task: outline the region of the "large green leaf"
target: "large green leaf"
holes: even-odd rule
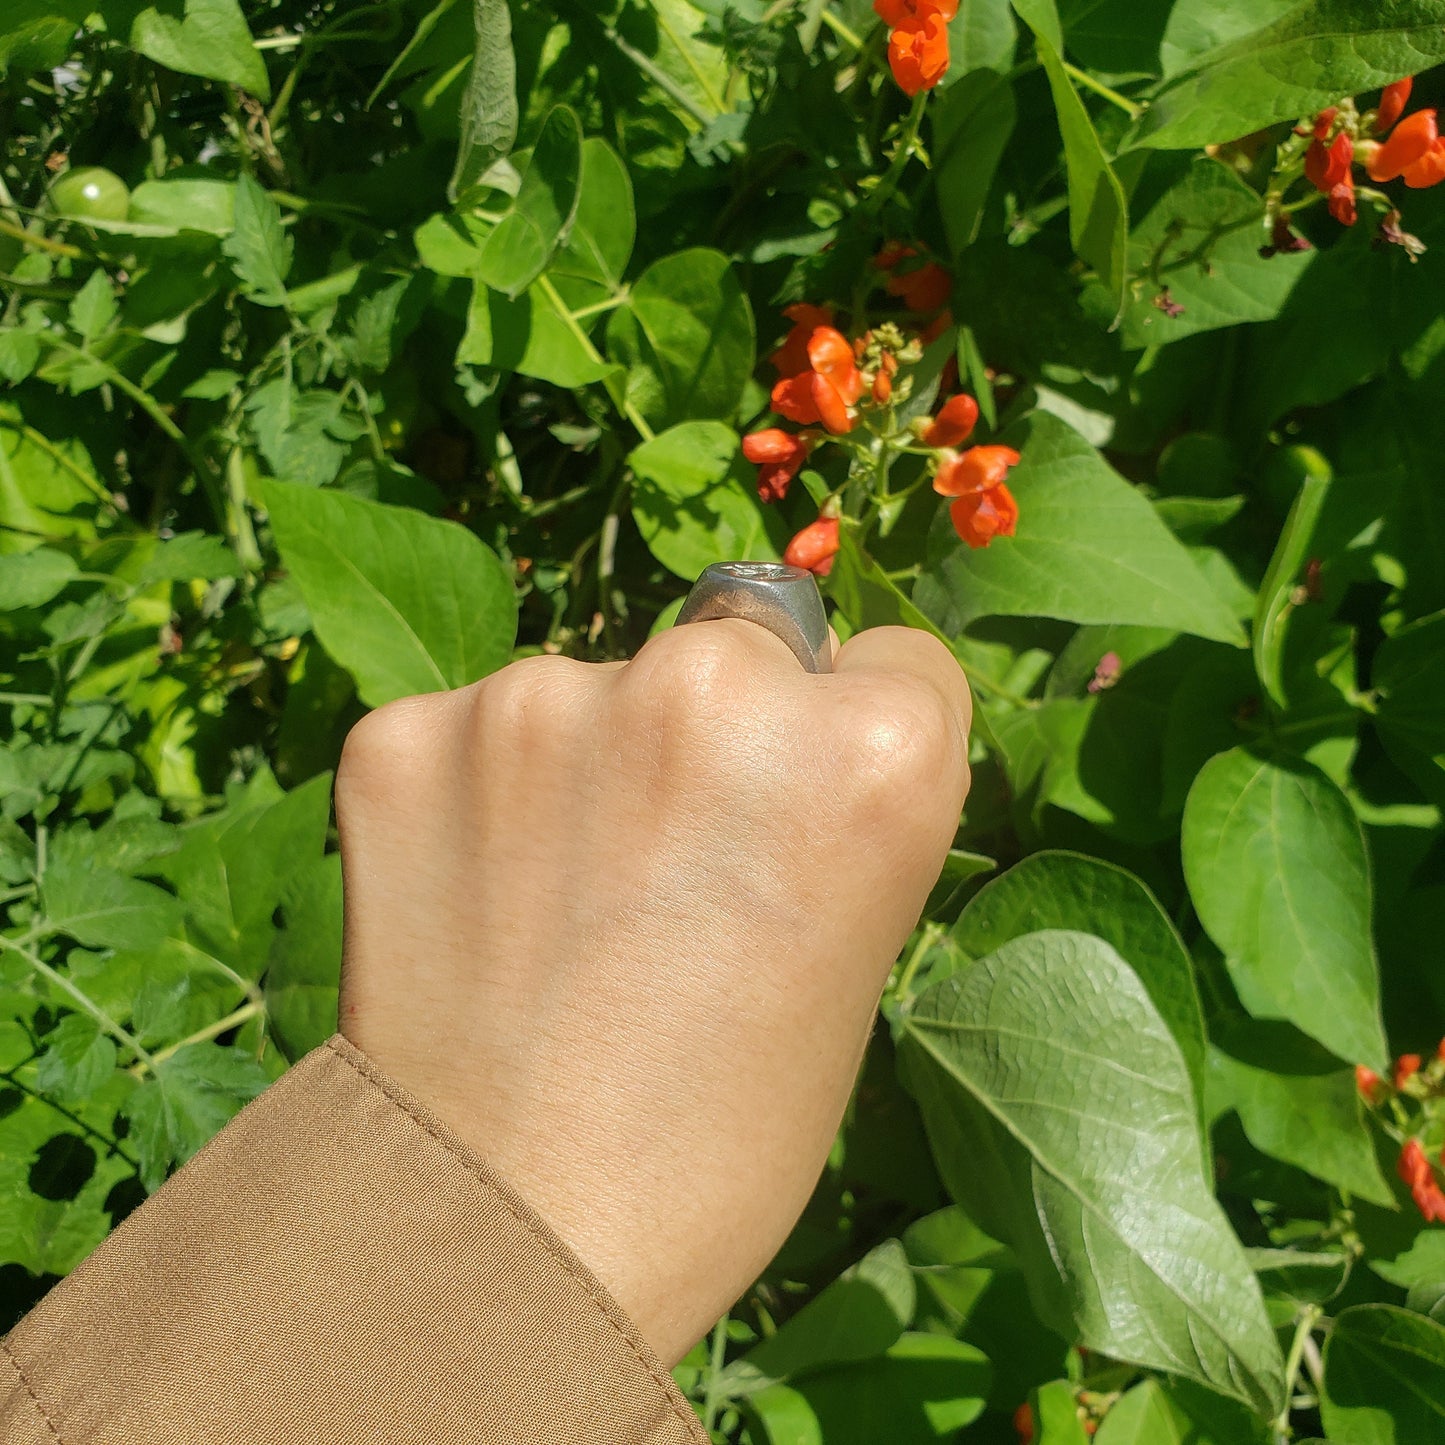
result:
[[[1014,0],[1014,8],[1034,32],[1039,59],[1048,77],[1063,141],[1069,192],[1070,237],[1075,252],[1094,267],[1107,291],[1114,314],[1122,308],[1128,249],[1128,209],[1126,196],[1092,121],[1065,68],[1058,16],[1052,0]]]
[[[1129,1390],[1110,1407],[1093,1438],[1093,1445],[1265,1445],[1275,1439],[1265,1422],[1235,1404],[1185,1382],[1146,1380]]]
[[[79,570],[75,561],[67,554],[48,548],[41,547],[29,552],[0,556],[0,612],[39,606],[51,600],[67,586]]]
[[[1320,1408],[1322,1420],[1331,1440],[1339,1445],[1422,1445],[1445,1435],[1445,1327],[1425,1317],[1397,1307],[1374,1304],[1348,1308],[1335,1321],[1324,1352],[1325,1375]]]
[[[1017,1250],[1040,1316],[1072,1324],[1083,1344],[1104,1353],[1190,1378],[1266,1412],[1276,1410],[1282,1390],[1281,1361],[1256,1280],[1212,1193],[1203,1169],[1199,1126],[1185,1058],[1138,977],[1107,942],[1078,932],[1040,932],[1012,940],[965,971],[930,988],[901,1018],[906,1078],[921,1105],[933,1150],[948,1188],[981,1226]]]
[[[133,11],[127,40],[131,48],[171,70],[233,84],[253,93],[263,101],[270,99],[270,87],[265,65],[254,44],[238,0],[158,0]]]
[[[582,144],[580,193],[572,227],[548,264],[547,276],[567,306],[576,309],[601,303],[617,295],[636,239],[636,217],[632,188],[627,168],[615,151],[602,139],[590,136]]]
[[[336,1028],[342,941],[342,878],[339,854],[330,854],[305,870],[287,892],[283,906],[283,925],[274,938],[265,983],[265,999],[270,1027],[286,1056],[293,1061],[324,1042]]]
[[[961,958],[977,959],[994,952],[1014,938],[1043,930],[1071,930],[1091,934],[1109,943],[1134,970],[1179,1047],[1187,1066],[1194,1099],[1202,1109],[1207,1043],[1191,959],[1171,921],[1147,886],[1127,870],[1105,861],[1077,853],[1047,850],[1030,856],[984,886],[969,902],[949,934]]]
[[[1157,201],[1131,233],[1129,243],[1129,272],[1133,276],[1120,327],[1126,347],[1157,345],[1216,328],[1274,318],[1318,253],[1311,251],[1262,257],[1259,249],[1268,238],[1258,193],[1219,160],[1200,156],[1180,180]],[[1166,287],[1177,315],[1155,304]]]
[[[717,1386],[732,1396],[752,1395],[769,1386],[798,1379],[822,1369],[876,1357],[894,1345],[912,1321],[917,1286],[902,1244],[890,1239],[874,1249],[777,1330],[725,1370]]]
[[[282,227],[279,208],[273,198],[251,177],[244,174],[236,181],[233,231],[222,241],[222,250],[230,260],[249,299],[260,305],[278,307],[286,302],[285,283],[290,270],[294,248],[292,239]]]
[[[1204,53],[1173,77],[1159,91],[1135,128],[1134,140],[1139,145],[1184,149],[1228,141],[1276,122],[1312,113],[1348,94],[1367,91],[1428,68],[1445,58],[1445,0],[1377,0],[1365,7],[1356,0],[1306,0],[1272,22]]]
[[[515,139],[518,125],[518,111],[515,87],[515,62],[511,38],[511,19],[508,0],[473,0],[475,47],[468,86],[461,104],[461,119],[458,155],[448,191],[453,201],[472,187],[498,162],[506,158]]]
[[[60,65],[70,51],[77,31],[93,8],[89,0],[7,0],[4,16],[0,20],[0,76],[10,67],[20,70],[48,70]]]
[[[1174,0],[1059,0],[1059,11],[1068,51],[1082,66],[1111,75],[1158,74],[1160,44]]]
[[[1165,76],[1171,76],[1187,68],[1203,56],[1242,36],[1263,28],[1299,6],[1302,0],[1174,0],[1159,50]]]
[[[246,1102],[258,1095],[271,1081],[256,1060],[238,1048],[197,1043],[189,1044],[163,1060],[158,1060],[152,1074],[144,1080],[127,1104],[133,1138],[140,1155],[142,1180],[149,1191],[159,1188],[171,1163],[184,1163],[222,1128]]]
[[[751,307],[724,254],[696,247],[664,257],[650,265],[631,290],[630,303],[611,314],[606,334],[609,355],[628,367],[627,398],[654,428],[698,418],[730,419],[737,408],[755,361],[755,335]]]
[[[185,906],[188,939],[245,976],[258,977],[268,955],[274,931],[272,919],[297,873],[321,860],[330,813],[330,773],[322,773],[288,793],[248,799],[188,826],[179,849],[153,865],[175,886]]]
[[[542,272],[570,230],[579,204],[582,162],[581,126],[575,114],[565,106],[554,107],[547,115],[523,176],[514,204],[483,243],[477,261],[477,274],[484,283],[515,300]]]
[[[1238,1019],[1214,1023],[1208,1096],[1211,1116],[1234,1109],[1249,1140],[1258,1150],[1337,1186],[1346,1193],[1391,1208],[1395,1196],[1380,1171],[1371,1131],[1366,1122],[1352,1070],[1288,1024]]]
[[[1022,462],[1008,478],[1020,510],[1017,534],[975,551],[958,542],[921,577],[915,600],[951,633],[977,618],[992,615],[1043,616],[1089,623],[1124,623],[1169,628],[1243,646],[1243,632],[1189,555],[1138,491],[1120,477],[1076,431],[1055,417],[1040,412],[1031,419]],[[943,512],[933,534],[938,541],[953,535]]]
[[[1362,1062],[1381,1070],[1387,1059],[1380,1014],[1379,983],[1371,932],[1371,890],[1365,840],[1348,799],[1323,773],[1298,759],[1266,759],[1241,748],[1214,757],[1199,773],[1186,801],[1181,848],[1185,877],[1200,920],[1223,955],[1242,1002],[1254,1017],[1290,1021],[1346,1062]]]
[[[993,178],[1015,124],[1017,110],[1011,84],[994,70],[977,68],[944,90],[933,113],[934,130],[932,156],[938,202],[951,251],[958,254],[977,239]]]
[[[284,563],[301,588],[318,638],[333,658],[354,676],[361,698],[373,707],[403,696],[457,687],[476,680],[509,662],[516,629],[517,599],[507,570],[489,548],[464,527],[410,510],[281,482],[265,482],[261,489]]]
[[[775,514],[765,511],[746,479],[752,470],[738,462],[738,436],[721,422],[697,421],[683,423],[636,447],[628,458],[635,477],[632,498],[633,514],[643,538],[657,559],[682,578],[693,581],[709,563],[727,560],[776,560],[779,555],[778,539],[769,533],[776,528]]]
[[[40,892],[46,929],[66,934],[91,947],[146,948],[159,942],[181,923],[182,907],[175,897],[157,886],[102,867],[86,866],[61,858],[46,870]]]
[[[1378,698],[1376,724],[1387,746],[1404,754],[1406,759],[1428,760],[1436,770],[1445,771],[1445,613],[1436,613],[1402,627],[1385,640],[1376,654],[1372,679]]]
[[[456,355],[458,362],[515,372],[571,388],[588,385],[619,371],[617,364],[599,358],[586,333],[546,275],[513,301],[479,281],[475,283],[464,337]]]
[[[991,1375],[989,1361],[978,1348],[938,1334],[906,1333],[879,1358],[806,1378],[794,1385],[776,1385],[749,1398],[747,1411],[761,1445],[879,1445],[946,1445],[983,1412]]]

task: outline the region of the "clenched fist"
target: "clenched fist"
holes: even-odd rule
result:
[[[426,1102],[523,1194],[602,1280],[664,1362],[677,1361],[769,1262],[807,1201],[844,1110],[885,979],[939,873],[967,792],[968,687],[953,657],[931,636],[898,627],[863,632],[837,650],[833,675],[806,674],[783,643],[752,622],[722,620],[684,626],[651,639],[630,663],[593,665],[547,656],[520,661],[469,688],[397,702],[368,715],[349,736],[336,785],[347,903],[340,1029],[384,1070]]]

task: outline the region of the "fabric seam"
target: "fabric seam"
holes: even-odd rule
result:
[[[526,1230],[564,1272],[581,1286],[602,1317],[625,1343],[636,1361],[660,1391],[670,1414],[683,1425],[693,1440],[704,1441],[696,1417],[680,1408],[669,1392],[667,1379],[643,1357],[637,1343],[611,1314],[603,1297],[558,1251],[537,1226],[518,1211],[510,1200],[476,1169],[472,1162],[464,1157],[452,1142],[436,1130],[412,1108],[383,1075],[371,1071],[336,1047],[334,1041],[328,1041],[326,1047],[333,1057],[347,1065],[404,1113],[429,1137],[439,1144],[502,1205],[515,1222]]]
[[[51,1436],[60,1445],[64,1444],[55,1424],[43,1406],[32,1384],[7,1340],[0,1339],[0,1345],[30,1399],[38,1416],[48,1429]]]

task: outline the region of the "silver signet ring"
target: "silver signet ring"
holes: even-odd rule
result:
[[[808,672],[816,673],[832,672],[830,636],[823,603],[811,572],[786,564],[740,561],[709,564],[690,591],[676,619],[678,625],[721,618],[738,618],[760,624],[785,643]]]

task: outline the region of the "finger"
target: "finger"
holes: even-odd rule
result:
[[[965,739],[971,724],[972,702],[967,680],[957,659],[944,643],[930,633],[915,628],[892,626],[867,629],[853,636],[836,651],[834,663],[834,674],[846,678],[873,675],[881,680],[891,677],[906,678],[924,684],[938,692]]]
[[[649,639],[627,665],[625,671],[651,676],[660,670],[690,669],[716,662],[736,670],[737,675],[784,686],[807,675],[789,645],[762,624],[741,618],[717,618],[673,627]]]

